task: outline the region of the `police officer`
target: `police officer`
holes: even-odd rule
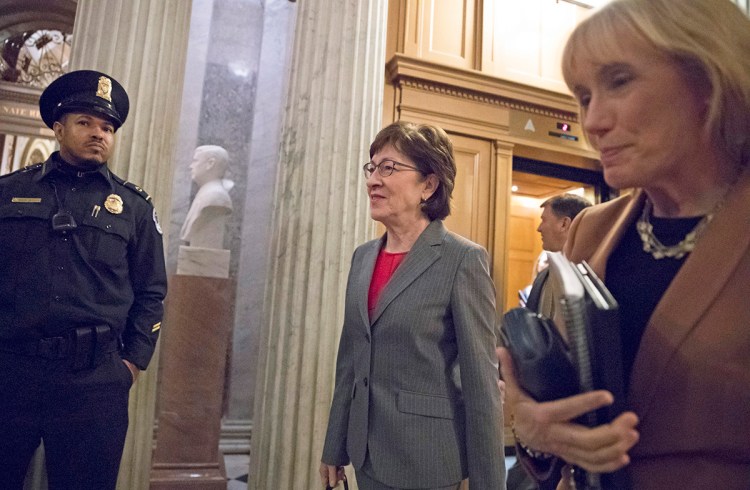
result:
[[[0,177],[0,489],[21,489],[28,464],[36,448],[44,441],[49,489],[111,489],[115,486],[128,423],[128,392],[139,371],[147,368],[159,334],[166,288],[162,233],[150,198],[141,188],[114,175],[107,167],[117,131],[128,115],[129,99],[123,87],[109,75],[89,70],[67,73],[50,84],[39,99],[43,121],[53,130],[60,147],[46,162]]]

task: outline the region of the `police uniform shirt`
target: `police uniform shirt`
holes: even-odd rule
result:
[[[56,151],[44,164],[36,165],[0,178],[0,341],[23,341],[63,335],[78,327],[108,325],[123,342],[122,357],[144,370],[152,355],[158,337],[166,288],[166,278],[161,231],[153,208],[145,192],[115,176],[104,164],[94,170],[82,172],[64,162]],[[63,229],[53,230],[52,218],[61,211],[68,212],[76,224],[75,229],[65,231],[68,218],[56,223]]]

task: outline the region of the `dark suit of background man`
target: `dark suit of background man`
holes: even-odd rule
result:
[[[20,489],[33,451],[43,439],[50,489],[114,489],[128,425],[128,393],[139,371],[148,367],[158,336],[167,286],[161,232],[150,198],[142,189],[113,175],[106,165],[113,149],[115,133],[128,116],[128,96],[117,80],[92,70],[67,73],[49,85],[40,98],[42,120],[53,130],[60,147],[47,161],[0,178],[0,489]]]

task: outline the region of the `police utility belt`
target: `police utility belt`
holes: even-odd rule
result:
[[[51,337],[28,341],[0,341],[0,350],[27,356],[53,360],[72,359],[72,367],[74,371],[94,368],[103,362],[107,354],[118,351],[120,346],[119,341],[109,326],[103,325],[90,327],[81,327],[73,329],[66,336]]]

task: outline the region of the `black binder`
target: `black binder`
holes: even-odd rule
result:
[[[570,348],[577,373],[581,393],[601,389],[610,391],[615,398],[612,405],[584,415],[580,422],[591,427],[610,422],[625,410],[625,389],[622,362],[618,304],[601,280],[596,275],[586,262],[574,264],[559,253],[549,253],[550,280],[556,283],[556,290],[560,292],[560,302]],[[594,474],[578,470],[577,488],[612,490],[629,490],[631,486],[627,471],[623,469],[612,473]]]

